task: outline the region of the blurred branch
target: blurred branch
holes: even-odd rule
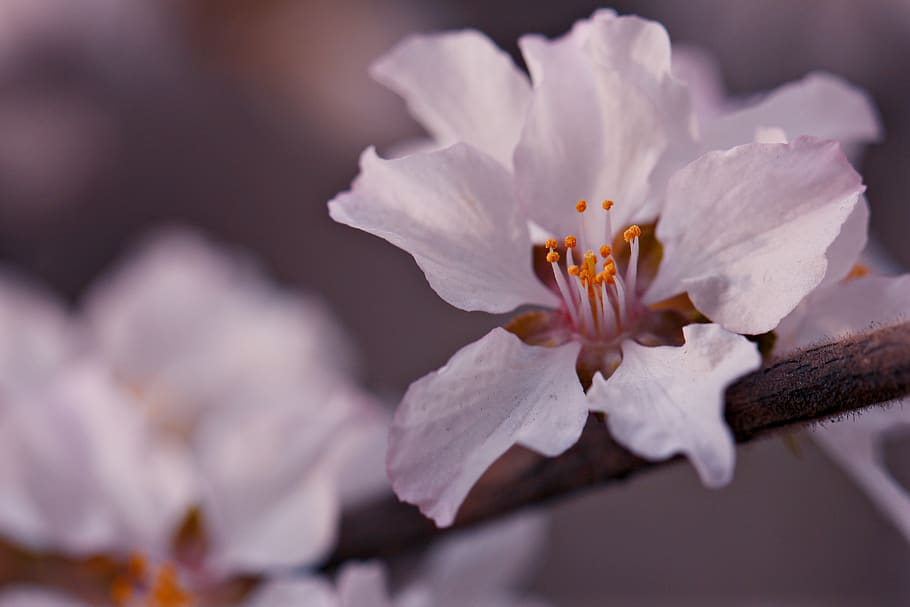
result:
[[[489,520],[546,500],[626,478],[635,473],[660,466],[667,462],[649,462],[632,454],[613,440],[602,423],[592,415],[578,444],[557,458],[543,458],[521,449],[513,449],[497,462],[474,488],[460,510],[455,524],[449,529],[439,530],[414,507],[391,497],[367,504],[344,514],[337,548],[327,566],[331,567],[346,559],[388,556],[420,545],[443,533]],[[742,378],[729,387],[726,394],[726,419],[739,443],[747,442],[758,436],[780,429],[791,429],[809,422],[843,414],[910,394],[910,326],[908,322],[836,342],[805,349],[790,356],[771,360],[761,369]]]

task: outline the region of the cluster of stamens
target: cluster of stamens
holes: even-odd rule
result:
[[[603,200],[602,207],[607,216],[605,242],[596,251],[589,249],[579,256],[578,250],[578,238],[573,235],[566,236],[563,242],[566,251],[565,268],[561,267],[557,241],[551,238],[544,243],[547,250],[546,261],[551,264],[557,286],[568,314],[574,327],[580,332],[594,338],[609,339],[620,334],[631,319],[635,301],[639,249],[640,227],[634,224],[623,232],[624,240],[630,247],[630,257],[624,277],[618,270],[611,246],[612,231],[609,213],[614,203],[609,200]],[[580,200],[574,207],[581,216],[587,211],[588,206],[586,200]]]

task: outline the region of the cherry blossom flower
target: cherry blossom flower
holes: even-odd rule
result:
[[[43,294],[17,289],[11,280],[0,288],[0,324],[13,329],[0,354],[4,361],[20,356],[19,366],[5,366],[0,374],[0,432],[2,436],[0,534],[26,549],[57,553],[75,559],[102,553],[121,563],[132,553],[145,564],[143,577],[117,577],[122,588],[153,587],[169,570],[186,591],[210,592],[237,575],[277,571],[314,564],[332,547],[340,504],[341,477],[351,461],[364,465],[358,453],[386,421],[380,409],[351,383],[346,343],[325,309],[312,298],[273,287],[247,260],[222,253],[190,232],[169,232],[159,236],[89,292],[82,315],[71,317]],[[380,465],[369,470],[382,479]],[[356,470],[355,479],[370,476]]]
[[[554,41],[528,35],[519,42],[531,79],[480,34],[469,31],[409,38],[374,65],[374,75],[398,92],[434,138],[434,150],[386,160],[369,148],[361,157],[361,172],[351,189],[328,203],[333,219],[379,236],[411,253],[440,297],[461,309],[503,313],[525,304],[545,308],[519,317],[456,353],[445,366],[411,385],[392,423],[387,464],[395,492],[443,526],[450,524],[470,488],[487,467],[514,444],[552,457],[575,443],[591,410],[606,413],[606,423],[618,441],[645,458],[660,459],[679,452],[689,456],[705,485],[717,487],[730,481],[735,457],[733,439],[721,416],[725,385],[760,364],[759,352],[741,335],[771,332],[825,277],[829,254],[856,235],[842,227],[858,206],[863,184],[835,143],[802,136],[789,144],[750,143],[758,132],[783,127],[750,113],[742,120],[759,120],[733,150],[715,150],[715,139],[703,139],[684,84],[672,76],[669,38],[660,24],[603,11]]]

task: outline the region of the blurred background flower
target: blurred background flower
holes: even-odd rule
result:
[[[366,76],[369,63],[408,32],[470,27],[488,32],[497,44],[517,56],[516,38],[525,31],[557,35],[599,6],[592,1],[459,3],[451,0],[391,0],[379,6],[365,1],[140,0],[0,0],[0,256],[5,264],[44,283],[73,304],[142,235],[162,221],[187,223],[254,254],[278,284],[320,293],[356,342],[362,365],[349,377],[393,399],[414,379],[443,364],[453,350],[501,323],[501,319],[459,313],[437,298],[407,255],[371,237],[332,223],[323,203],[351,183],[360,150],[422,135],[400,101]],[[619,489],[596,492],[558,505],[545,567],[533,585],[545,596],[565,605],[726,605],[736,602],[794,605],[906,604],[910,595],[910,548],[846,476],[806,441],[798,458],[778,440],[768,440],[740,451],[736,481],[722,493],[706,492],[683,465],[662,470]],[[706,49],[715,59],[727,95],[743,98],[821,69],[836,73],[870,92],[881,112],[886,140],[870,148],[861,164],[872,211],[872,234],[896,262],[910,265],[910,207],[905,202],[910,161],[910,92],[900,59],[910,48],[908,4],[892,1],[757,0],[748,4],[705,0],[676,3],[641,0],[616,2],[613,8],[661,20],[674,40]],[[27,323],[25,309],[52,319],[70,308],[44,295],[21,297],[11,325]],[[42,322],[33,359],[52,369],[58,356],[53,335],[69,320]],[[897,480],[907,479],[908,443],[888,440],[885,457]],[[1,355],[9,371],[25,357]],[[136,361],[116,357],[122,370],[133,369]]]

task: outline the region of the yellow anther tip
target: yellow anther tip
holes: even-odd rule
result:
[[[546,258],[547,262],[551,263],[555,263],[559,261],[560,257],[559,253],[555,251],[552,251],[547,254]]]
[[[582,199],[576,203],[575,207],[577,212],[581,213],[585,212],[587,208],[587,204],[586,200]]]
[[[544,244],[545,247],[549,249],[555,249],[557,246],[557,241],[554,239],[547,239]]]
[[[602,203],[602,208],[607,211],[608,211],[613,207],[614,203],[612,200],[604,200]]]
[[[564,244],[566,248],[573,248],[577,246],[577,238],[573,235],[567,235],[564,240]]]
[[[601,257],[605,258],[609,256],[611,254],[612,250],[610,246],[605,244],[600,247],[599,253],[600,252]]]
[[[579,266],[575,265],[571,265],[568,269],[568,273],[573,276],[579,276],[580,274],[580,270]]]
[[[624,231],[623,235],[626,242],[630,242],[632,239],[641,237],[641,228],[637,225],[633,225]]]
[[[596,257],[594,253],[594,251],[589,249],[584,253],[584,257],[587,258],[591,258]]]

